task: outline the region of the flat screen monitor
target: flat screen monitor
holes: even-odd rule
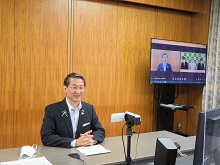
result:
[[[220,108],[214,108],[216,109],[209,110],[205,112],[205,111],[200,112],[199,115],[197,130],[196,142],[195,147],[194,154],[194,158],[193,165],[219,165],[220,163]]]
[[[175,41],[151,38],[151,54],[150,67],[151,65],[150,74],[150,84],[205,84],[206,80],[206,62],[207,46],[203,44],[190,43]]]

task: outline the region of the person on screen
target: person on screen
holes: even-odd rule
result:
[[[191,58],[191,63],[189,65],[189,69],[194,70],[196,70],[196,68],[197,70],[196,65],[194,61],[194,57]]]
[[[186,59],[183,55],[181,65],[181,69],[188,69],[188,62],[187,64]]]
[[[101,143],[105,137],[105,130],[102,126],[99,120],[93,105],[82,101],[81,100],[83,96],[86,84],[85,80],[80,74],[74,73],[70,73],[64,80],[64,89],[66,96],[62,101],[51,104],[45,107],[45,113],[41,129],[40,131],[42,143],[46,146],[63,147],[67,148],[83,146],[88,146]]]
[[[159,64],[157,68],[157,71],[163,71],[168,72],[172,72],[172,68],[171,64],[167,63],[168,56],[165,52],[162,56],[162,63]]]
[[[200,63],[198,64],[198,68],[196,69],[201,70],[205,70],[205,64],[203,62],[203,58],[200,58]]]

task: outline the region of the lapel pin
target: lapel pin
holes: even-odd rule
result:
[[[62,112],[62,118],[65,114],[66,117],[68,117],[67,111],[65,110],[63,111]]]

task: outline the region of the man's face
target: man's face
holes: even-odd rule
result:
[[[70,83],[67,88],[65,85],[64,88],[64,89],[66,93],[66,95],[69,101],[75,103],[79,103],[81,100],[83,96],[85,88],[84,85],[84,81],[82,79],[78,78],[71,78]]]
[[[163,55],[162,60],[164,63],[167,63],[168,56],[167,55]]]

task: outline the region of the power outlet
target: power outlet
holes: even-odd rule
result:
[[[181,130],[182,126],[181,123],[177,123],[177,130]]]

